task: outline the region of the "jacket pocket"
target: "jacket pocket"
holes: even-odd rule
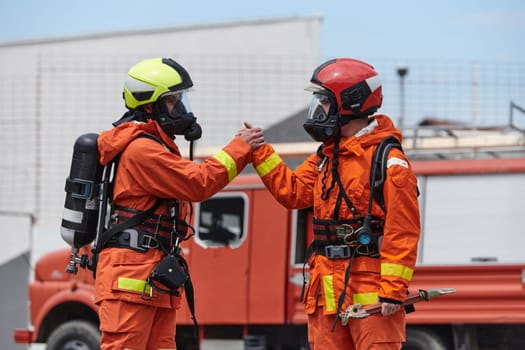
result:
[[[145,253],[136,252],[128,249],[118,249],[111,255],[111,266],[113,274],[112,290],[140,294],[145,293],[150,295],[151,287],[145,282],[152,271],[160,262],[160,257],[155,250],[151,249]]]

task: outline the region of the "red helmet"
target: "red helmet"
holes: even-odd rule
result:
[[[328,61],[316,68],[311,79],[312,84],[305,89],[314,93],[306,121],[303,126],[307,133],[317,141],[325,141],[330,139],[340,132],[340,127],[351,120],[366,117],[376,112],[382,102],[382,93],[381,82],[377,73],[372,66],[364,62],[347,58],[341,58]]]
[[[364,62],[358,60],[347,58],[338,58],[326,62],[318,67],[313,74],[311,80],[313,86],[307,90],[320,93],[323,89],[330,91],[336,101],[335,112],[341,115],[345,115],[359,117],[367,116],[376,112],[382,103],[382,87],[378,74],[372,66]],[[321,88],[319,92],[315,90]]]

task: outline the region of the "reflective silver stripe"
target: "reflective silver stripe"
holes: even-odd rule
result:
[[[408,168],[408,164],[405,160],[398,158],[394,157],[387,160],[387,168],[389,168],[394,165],[399,165],[403,167]]]
[[[381,86],[381,81],[378,75],[373,76],[365,80],[371,91],[373,92]]]
[[[71,210],[67,208],[64,208],[63,215],[62,219],[63,218],[66,222],[67,221],[80,224],[81,222],[82,224],[83,214],[81,211],[77,211]]]

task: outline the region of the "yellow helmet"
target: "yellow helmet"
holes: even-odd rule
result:
[[[144,60],[136,64],[129,70],[127,78],[124,85],[123,97],[127,108],[134,109],[140,106],[155,102],[166,93],[182,92],[192,87],[193,83],[187,71],[179,64],[172,59],[168,58],[154,58]]]

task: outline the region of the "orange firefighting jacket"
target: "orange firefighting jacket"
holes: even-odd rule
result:
[[[156,122],[151,121],[147,123],[127,122],[100,134],[98,140],[101,164],[106,165],[120,153],[120,158],[114,183],[113,200],[115,205],[141,210],[145,210],[153,206],[157,198],[179,200],[179,218],[188,220],[189,202],[196,202],[205,200],[226,186],[251,160],[251,146],[239,137],[235,138],[219,152],[199,164],[182,157],[176,145],[162,130]],[[122,248],[106,248],[101,251],[97,267],[97,274],[95,284],[95,303],[106,299],[121,300],[161,307],[178,307],[181,298],[158,292],[146,285],[146,279],[165,255],[158,249],[150,249],[144,253]],[[167,205],[160,205],[155,214],[169,215]],[[163,144],[149,138],[137,137],[143,133],[148,133],[161,139]],[[142,299],[143,292],[151,300]]]
[[[410,164],[401,150],[394,148],[388,154],[387,174],[383,189],[386,214],[375,201],[372,208],[372,216],[384,220],[384,229],[379,259],[365,256],[355,256],[351,269],[350,280],[342,310],[351,304],[373,304],[381,297],[403,302],[415,267],[417,248],[420,232],[420,221],[417,194],[417,181]],[[265,145],[253,152],[254,167],[266,186],[280,203],[287,208],[304,208],[313,206],[315,218],[328,220],[334,218],[334,209],[339,188],[336,184],[326,201],[322,199],[323,188],[328,188],[332,181],[332,165],[334,146],[333,142],[325,144],[321,157],[316,154],[311,155],[294,171],[290,170],[270,145]],[[392,135],[401,140],[401,134],[393,125],[392,121],[385,115],[370,116],[369,125],[354,136],[340,139],[338,172],[346,194],[357,211],[354,216],[343,200],[337,219],[352,219],[363,218],[367,211],[370,192],[370,173],[373,154],[378,144],[386,137]],[[321,255],[313,254],[308,261],[310,268],[310,277],[304,301],[307,313],[312,314],[318,305],[324,305],[324,314],[335,314],[337,307],[338,299],[344,288],[344,275],[350,259],[329,259]],[[323,162],[325,156],[328,160]]]

